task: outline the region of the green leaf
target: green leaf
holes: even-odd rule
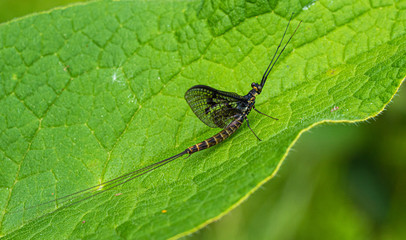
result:
[[[302,132],[319,123],[330,121],[358,121],[377,116],[391,100],[406,75],[406,6],[403,2],[381,1],[350,1],[290,3],[278,2],[155,1],[147,2],[119,1],[100,1],[55,10],[16,20],[0,25],[0,167],[0,237],[21,239],[40,238],[54,239],[69,238],[126,238],[142,239],[179,237],[192,232],[217,219],[239,204],[262,184],[274,176],[290,148]],[[127,184],[83,202],[54,212],[55,207],[27,209],[32,206],[87,188],[176,154],[188,147],[217,133],[220,129],[209,129],[194,116],[183,97],[186,90],[195,84],[204,84],[223,90],[246,94],[252,81],[259,81],[277,46],[292,11],[295,15],[288,35],[301,19],[301,26],[275,67],[256,105],[259,110],[281,119],[276,121],[255,113],[249,115],[251,126],[263,141],[259,142],[245,125],[232,137],[220,145],[173,162]]]

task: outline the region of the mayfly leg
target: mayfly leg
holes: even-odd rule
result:
[[[248,127],[255,136],[259,141],[262,141],[255,133],[250,126],[249,121],[246,115],[245,117],[245,121],[246,119],[247,125]]]
[[[255,107],[254,105],[253,109],[260,114],[261,114],[270,118],[274,119],[275,120],[280,120],[277,118],[273,117],[261,112],[255,108]]]

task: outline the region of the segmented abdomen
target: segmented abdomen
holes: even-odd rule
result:
[[[206,149],[215,145],[223,141],[229,137],[231,135],[242,125],[243,121],[243,116],[239,116],[233,121],[225,128],[221,131],[215,135],[207,139],[188,148],[185,151],[190,154]]]

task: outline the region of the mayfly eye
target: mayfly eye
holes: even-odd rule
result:
[[[255,85],[255,82],[254,81],[251,85],[252,89]]]

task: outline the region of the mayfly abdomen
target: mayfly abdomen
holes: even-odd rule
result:
[[[242,125],[243,121],[243,116],[239,116],[233,121],[224,129],[215,135],[207,139],[188,148],[186,150],[187,153],[192,154],[199,151],[206,149],[215,145],[218,144],[226,139],[231,135]]]

